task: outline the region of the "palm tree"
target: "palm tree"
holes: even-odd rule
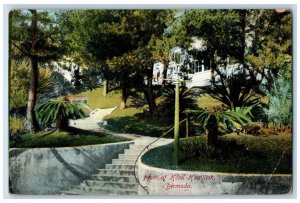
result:
[[[163,100],[161,108],[163,109],[165,114],[169,116],[173,116],[174,115],[175,107],[175,88],[173,87],[167,87],[164,91],[163,96]],[[184,110],[189,109],[196,108],[196,101],[193,97],[191,91],[187,88],[183,86],[181,88],[180,86],[179,99],[180,109],[179,109],[181,117]]]
[[[254,106],[253,104],[253,106],[243,107],[236,107],[236,109],[228,109],[223,107],[214,108],[210,110],[204,108],[197,110],[186,110],[185,113],[190,113],[195,114],[197,115],[196,120],[199,120],[202,125],[208,132],[208,143],[210,146],[217,147],[218,145],[218,136],[220,133],[220,129],[224,130],[228,130],[228,129],[232,130],[232,126],[236,127],[244,126],[251,122],[251,118],[252,116],[251,111]]]
[[[58,130],[63,130],[67,128],[69,124],[69,119],[75,119],[84,117],[84,113],[79,107],[80,103],[70,102],[67,97],[63,97],[65,98],[55,100],[51,100],[43,103],[38,104],[36,107],[37,118],[38,118],[40,122],[45,123],[53,122]]]

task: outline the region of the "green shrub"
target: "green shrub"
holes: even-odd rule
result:
[[[292,84],[291,79],[283,75],[279,75],[279,77],[278,78],[274,80],[273,88],[272,90],[267,92],[267,96],[269,97],[269,108],[265,110],[266,114],[268,115],[269,119],[273,124],[281,126],[282,125],[291,126],[292,124]]]
[[[213,152],[213,148],[212,147],[208,145],[207,136],[197,136],[193,137],[183,138],[180,140],[180,147],[179,145],[181,152],[185,155],[183,156],[187,158],[190,157],[201,157],[206,158],[210,157]]]
[[[24,133],[25,131],[25,119],[23,118],[18,118],[15,116],[10,116],[9,119],[9,132],[10,136],[14,136],[18,134]]]
[[[198,137],[194,137],[184,138],[180,140],[180,148],[184,159],[188,159],[196,157],[201,158],[209,159],[214,158],[228,159],[233,158],[237,158],[241,155],[246,156],[252,156],[247,149],[245,145],[241,143],[237,143],[237,141],[236,140],[224,139],[219,139],[217,143],[217,149],[209,145],[207,136],[196,136]]]
[[[123,137],[108,135],[100,133],[81,130],[77,130],[72,132],[58,131],[54,130],[52,131],[45,131],[34,134],[23,134],[21,138],[13,143],[10,143],[10,147],[19,148],[38,148],[61,147],[69,147],[89,145],[102,144],[120,142],[125,141],[129,141],[129,139]]]
[[[207,136],[192,137],[180,139],[180,144],[181,152],[179,156],[180,158],[180,162],[179,166],[173,165],[172,157],[173,155],[173,143],[155,148],[150,150],[142,156],[141,161],[147,165],[160,168],[176,170],[193,171],[223,172],[234,173],[282,174],[292,174],[292,139],[291,135],[277,136],[254,136],[242,134],[231,133],[220,137],[218,153],[222,155],[216,158],[208,156],[211,151],[205,144],[207,141]],[[199,156],[195,156],[191,157],[189,153],[194,150],[201,152]]]
[[[9,119],[9,145],[10,147],[14,147],[16,143],[22,142],[23,140],[23,134],[26,133],[25,124],[25,118],[19,118],[15,116],[10,116]]]

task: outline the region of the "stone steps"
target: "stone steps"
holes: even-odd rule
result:
[[[94,175],[91,177],[95,180],[104,181],[121,182],[135,182],[136,180],[134,176],[135,175],[126,175],[128,176],[124,175],[96,175],[98,174]]]
[[[139,154],[119,154],[118,157],[119,159],[126,160],[136,160],[137,159]]]
[[[133,169],[131,170],[114,169],[113,169],[98,169],[98,174],[96,175],[120,175],[118,176],[123,175],[127,176],[131,175],[134,175],[134,171]]]
[[[136,159],[113,159],[112,162],[112,164],[130,164],[134,165],[136,163]]]
[[[147,147],[147,145],[139,144],[133,144],[135,145],[130,145],[130,148],[128,149],[139,150],[141,152],[143,150]],[[157,147],[157,145],[152,145],[148,147],[149,148],[144,151],[146,151],[153,148]]]
[[[148,138],[142,138],[135,140],[135,143],[131,144],[128,149],[125,149],[123,154],[119,154],[118,159],[113,159],[111,164],[106,164],[104,169],[98,169],[97,173],[91,176],[90,180],[85,180],[78,186],[72,188],[68,191],[61,192],[64,194],[75,195],[137,195],[139,186],[134,175],[137,176],[137,170],[134,174],[135,163],[139,155],[144,149],[144,152],[155,147],[165,144],[169,143],[171,141],[166,140],[156,143],[152,145],[145,150],[146,146],[155,140],[155,138]]]
[[[125,149],[124,152],[125,155],[139,155],[141,151],[142,150],[132,149]]]
[[[113,169],[128,170],[134,170],[134,164],[106,164],[106,167],[104,168],[109,169]]]

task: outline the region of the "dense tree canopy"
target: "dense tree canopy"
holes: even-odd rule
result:
[[[255,96],[263,80],[266,79],[269,93],[274,87],[274,80],[280,75],[291,75],[292,47],[292,14],[287,10],[281,13],[271,10],[214,9],[210,10],[175,10],[71,10],[58,12],[41,10],[18,10],[10,12],[10,36],[9,40],[10,64],[21,64],[11,70],[12,81],[16,79],[16,71],[22,71],[30,80],[23,79],[17,82],[23,84],[21,95],[27,95],[27,112],[31,131],[36,131],[34,125],[38,129],[34,116],[34,107],[36,102],[38,89],[42,88],[38,78],[42,78],[40,67],[44,67],[45,63],[67,56],[76,65],[73,82],[78,90],[81,86],[90,90],[103,85],[106,95],[108,87],[121,90],[121,108],[126,108],[127,99],[134,90],[143,93],[151,114],[156,116],[160,116],[155,99],[152,83],[153,63],[162,62],[166,72],[170,59],[169,54],[171,49],[178,46],[186,50],[196,59],[204,62],[206,70],[211,69],[211,78],[214,85],[206,91],[232,109],[259,102]],[[239,64],[239,75],[225,75],[220,69],[226,69],[235,64]],[[191,44],[195,39],[203,41],[207,49],[199,50],[191,48]],[[23,71],[24,63],[31,65],[30,71]],[[260,79],[256,78],[258,73],[262,75]],[[24,97],[22,96],[22,104],[24,107]],[[15,91],[11,91],[12,95],[15,95]],[[217,74],[219,79],[215,81]]]
[[[157,52],[154,47],[158,44],[153,45],[155,40],[162,40],[162,36],[164,32],[166,19],[169,15],[170,11],[156,10],[100,10],[98,11],[71,11],[66,14],[68,21],[68,31],[66,36],[70,41],[72,53],[82,53],[81,58],[87,63],[94,62],[90,65],[97,67],[104,80],[117,82],[122,91],[122,108],[126,107],[126,101],[128,97],[129,88],[143,84],[143,78],[146,74],[140,69],[149,68],[143,64],[147,61],[151,61],[152,67],[155,59],[162,59],[157,56]],[[80,43],[76,43],[80,39]],[[131,80],[134,78],[138,80]]]
[[[253,44],[251,47],[250,52],[247,58],[252,65],[264,76],[268,79],[269,83],[269,89],[272,84],[273,80],[273,76],[276,76],[280,70],[291,72],[292,62],[292,15],[290,11],[286,11],[282,13],[279,13],[274,10],[260,10],[255,17],[253,22],[251,26],[251,30],[253,30]]]

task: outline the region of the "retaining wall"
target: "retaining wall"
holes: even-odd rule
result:
[[[242,195],[265,194],[289,194],[292,190],[292,176],[284,174],[237,174],[225,173],[203,172],[182,171],[168,170],[148,166],[142,163],[140,158],[138,165],[138,171],[140,183],[147,189],[150,195],[224,195],[228,194],[233,195]],[[148,193],[143,189],[139,187],[139,194],[144,195]]]
[[[91,175],[96,173],[98,168],[104,168],[105,164],[110,163],[113,158],[117,158],[119,153],[123,153],[124,149],[128,149],[132,141],[116,143],[98,145],[94,145],[78,147],[54,148],[48,148],[10,149],[9,154],[9,187],[11,193],[27,195],[60,194],[60,191],[68,190],[71,187],[80,184],[84,179],[88,179]]]

